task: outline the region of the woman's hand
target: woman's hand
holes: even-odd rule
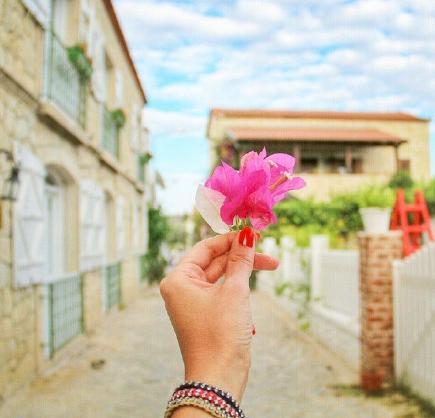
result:
[[[249,296],[249,278],[253,269],[274,270],[278,265],[278,261],[266,255],[255,253],[255,235],[251,229],[245,236],[234,233],[230,233],[205,240],[195,245],[179,264],[161,283],[160,288],[168,313],[177,336],[185,367],[185,379],[203,382],[222,388],[240,400],[245,389],[250,365],[250,347],[253,326]],[[224,282],[216,283],[221,276],[225,276]]]

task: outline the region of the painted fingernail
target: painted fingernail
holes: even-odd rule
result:
[[[255,336],[256,334],[256,328],[254,324],[252,326],[252,335]]]
[[[251,248],[254,246],[255,236],[254,232],[250,227],[248,233],[247,231],[246,245]]]
[[[244,228],[243,228],[239,235],[239,244],[241,245],[245,245],[245,240],[247,237],[248,229],[250,228],[246,227]]]

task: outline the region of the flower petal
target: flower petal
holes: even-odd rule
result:
[[[198,211],[215,233],[224,234],[230,230],[229,226],[223,222],[220,213],[221,208],[225,199],[224,195],[218,191],[209,188],[199,184],[196,194],[195,201],[195,205]]]

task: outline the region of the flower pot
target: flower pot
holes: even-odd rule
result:
[[[362,372],[361,375],[361,386],[364,391],[369,392],[374,392],[378,391],[382,389],[383,379],[384,381],[382,373],[366,372]]]
[[[364,227],[364,231],[370,233],[384,233],[388,231],[390,222],[391,208],[383,208],[370,207],[366,208],[360,208],[360,212],[362,219]]]

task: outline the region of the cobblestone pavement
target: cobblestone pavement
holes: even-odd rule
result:
[[[45,378],[40,378],[29,387],[8,400],[0,410],[0,418],[157,418],[161,416],[169,392],[182,378],[181,358],[178,352],[177,343],[165,314],[163,304],[156,291],[148,292],[126,309],[112,314],[95,335],[88,338],[86,349],[77,354],[67,363]],[[266,295],[254,294],[253,299],[254,316],[257,330],[253,348],[253,365],[248,388],[243,404],[248,417],[260,418],[390,418],[391,414],[380,405],[364,398],[353,397],[336,397],[331,385],[342,383],[352,375],[337,360],[294,329],[280,310],[273,305]],[[106,360],[102,366],[99,360]]]

